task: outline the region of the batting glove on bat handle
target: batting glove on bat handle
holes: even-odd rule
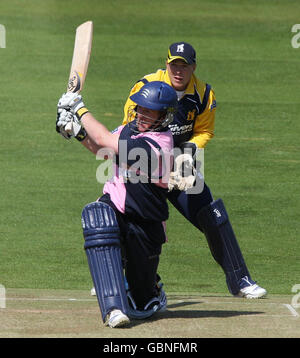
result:
[[[58,109],[65,109],[70,111],[80,120],[83,115],[88,112],[88,110],[85,106],[82,99],[82,96],[77,93],[69,92],[63,94],[59,100],[57,105]]]
[[[69,139],[74,136],[78,141],[80,141],[84,140],[87,135],[87,134],[80,122],[74,114],[64,109],[58,109],[56,125],[56,131],[61,134],[64,138]]]
[[[63,109],[58,109],[57,113],[56,124],[56,132],[60,134],[64,138],[68,140],[72,138],[72,135],[65,131],[65,126],[67,123],[67,119],[65,118],[67,114],[67,111]]]

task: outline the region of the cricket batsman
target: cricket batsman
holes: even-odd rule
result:
[[[67,139],[74,137],[87,149],[95,155],[101,149],[107,149],[107,155],[112,155],[115,166],[113,178],[105,183],[102,196],[96,201],[86,205],[82,212],[82,219],[84,246],[102,317],[104,324],[112,328],[128,325],[131,319],[145,319],[166,308],[167,298],[158,279],[157,271],[161,250],[166,238],[164,222],[168,219],[168,210],[167,199],[169,174],[172,164],[173,136],[168,126],[173,119],[177,106],[177,98],[175,90],[163,81],[152,81],[130,96],[133,105],[128,110],[129,123],[121,126],[111,132],[88,111],[81,96],[76,93],[66,93],[59,99],[56,127],[57,132]],[[66,132],[66,127],[72,121],[72,132]],[[123,269],[129,286],[126,290]],[[162,165],[167,163],[170,159],[170,165]]]

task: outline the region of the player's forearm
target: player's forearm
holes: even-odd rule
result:
[[[101,150],[101,146],[99,146],[96,144],[94,142],[89,136],[88,134],[85,139],[82,141],[81,142],[82,145],[91,152],[96,155],[99,150],[100,148]]]
[[[116,154],[118,151],[118,136],[111,133],[103,124],[96,120],[90,112],[88,112],[82,116],[81,121],[88,135],[88,140],[85,140],[83,144],[90,150],[94,152],[97,147],[97,151],[98,150],[103,147],[111,148]]]
[[[190,143],[191,142],[196,144],[198,148],[204,148],[211,138],[213,138],[214,134],[209,132],[205,132],[194,136],[190,139]]]

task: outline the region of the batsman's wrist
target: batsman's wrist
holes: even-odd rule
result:
[[[87,134],[87,133],[83,127],[81,127],[80,131],[78,133],[75,137],[79,142],[83,141],[86,138]]]
[[[184,142],[182,143],[181,143],[180,147],[182,151],[188,153],[195,159],[195,157],[197,150],[197,145],[195,143],[189,142]]]
[[[83,106],[84,107],[82,107],[77,110],[76,110],[75,114],[78,120],[80,121],[83,115],[89,112],[87,108]]]

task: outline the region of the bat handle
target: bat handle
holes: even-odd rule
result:
[[[65,127],[65,131],[69,134],[72,134],[73,130],[73,120],[69,122],[68,122]],[[80,92],[80,90],[76,90],[76,88],[72,88],[74,89],[70,91],[70,89],[68,86],[67,92],[71,92],[79,94]],[[77,86],[79,85],[80,88],[80,78],[78,74],[78,79],[76,87]],[[70,80],[69,83],[70,85]]]
[[[73,129],[73,126],[72,121],[70,122],[68,122],[65,127],[65,131],[69,134],[71,134]]]

